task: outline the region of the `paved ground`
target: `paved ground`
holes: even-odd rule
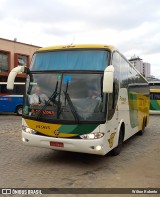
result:
[[[105,157],[99,156],[76,153],[64,152],[59,152],[51,150],[33,147],[24,146],[21,141],[21,117],[14,115],[8,115],[0,114],[0,188],[7,188],[14,187],[23,188],[57,188],[55,187],[68,188],[72,187],[91,188],[126,188],[160,187],[160,125],[159,126],[160,116],[152,115],[150,118],[150,123],[146,130],[145,134],[141,136],[136,135],[126,142],[120,155],[115,157],[109,155]],[[69,197],[70,195],[61,195]],[[94,195],[86,195],[90,197]],[[146,195],[150,197],[154,195]],[[108,195],[100,195],[103,196],[110,196]]]

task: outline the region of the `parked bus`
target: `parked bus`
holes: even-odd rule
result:
[[[17,113],[17,115],[22,115],[23,103],[23,97],[25,90],[25,83],[14,83],[14,89],[12,90],[8,90],[7,87],[7,82],[0,82],[0,112],[10,112]]]
[[[127,60],[121,53],[112,46],[102,45],[72,45],[68,46],[59,46],[42,48],[34,53],[29,69],[24,66],[19,66],[15,68],[10,72],[7,85],[8,89],[13,89],[13,83],[18,72],[26,73],[28,76],[26,80],[26,90],[24,98],[22,125],[22,139],[25,145],[43,147],[58,150],[80,152],[94,154],[104,155],[111,151],[113,155],[119,154],[121,150],[123,142],[138,132],[142,134],[149,121],[149,87],[148,83],[145,79]],[[43,99],[46,103],[34,105],[32,96],[35,96],[37,89],[43,91]]]
[[[150,114],[160,114],[160,89],[150,89]]]
[[[160,81],[149,81],[150,91],[150,114],[160,114]]]
[[[149,81],[150,90],[151,89],[160,89],[160,81]]]

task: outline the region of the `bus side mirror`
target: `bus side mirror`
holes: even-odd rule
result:
[[[27,67],[24,66],[18,66],[14,68],[13,68],[9,74],[7,82],[7,89],[9,90],[13,90],[14,86],[15,77],[16,77],[18,73],[24,73],[25,72],[25,68]]]
[[[114,74],[114,69],[113,65],[111,65],[107,67],[104,72],[103,83],[103,93],[113,93],[113,88]]]

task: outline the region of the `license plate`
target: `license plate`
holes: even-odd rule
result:
[[[64,147],[64,144],[61,142],[52,142],[51,140],[50,145],[50,146],[59,147]]]

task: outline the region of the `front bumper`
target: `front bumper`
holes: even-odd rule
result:
[[[93,154],[101,155],[105,155],[106,153],[106,147],[104,147],[104,137],[103,137],[99,139],[88,140],[80,139],[74,139],[62,138],[58,138],[43,136],[32,134],[27,133],[23,131],[22,132],[22,140],[25,145],[31,146],[42,147],[57,150],[67,151],[78,152]],[[56,142],[63,143],[63,147],[60,147],[50,146],[50,142]]]

